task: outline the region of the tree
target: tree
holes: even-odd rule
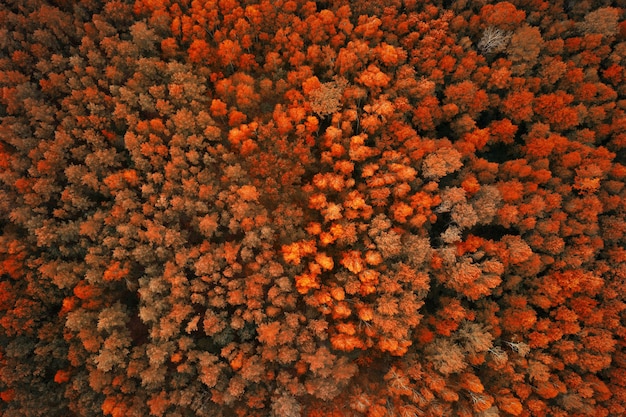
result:
[[[495,53],[501,52],[505,50],[511,38],[511,32],[506,32],[493,26],[488,26],[485,30],[480,40],[477,45],[478,49],[484,54]]]
[[[491,25],[503,30],[514,30],[519,24],[525,20],[526,14],[523,10],[519,10],[511,3],[507,1],[503,1],[493,5],[486,5],[481,8],[480,15],[483,20],[487,25]]]
[[[571,128],[579,124],[578,114],[577,110],[568,106],[573,101],[573,97],[565,93],[559,92],[554,94],[548,94],[540,96],[535,99],[534,109],[535,113],[544,118],[554,130],[563,131]]]
[[[312,111],[322,117],[337,112],[341,107],[341,98],[343,91],[347,85],[347,79],[339,78],[331,82],[320,84],[315,76],[313,81],[307,80],[306,86],[303,84],[304,93],[310,96]]]
[[[524,121],[529,121],[534,114],[532,105],[533,103],[534,95],[529,91],[519,91],[517,92],[510,92],[502,103],[506,116],[513,121],[518,123]]]
[[[444,147],[425,157],[422,168],[425,178],[431,178],[438,179],[459,169],[462,168],[461,155],[455,148]]]
[[[209,58],[211,51],[209,46],[207,42],[201,39],[195,39],[190,45],[188,49],[188,53],[189,59],[192,63],[199,64],[205,61]]]
[[[271,409],[274,416],[296,417],[301,415],[301,406],[293,396],[284,393],[272,401]]]
[[[611,7],[601,7],[585,15],[583,22],[577,23],[577,28],[584,33],[597,33],[607,37],[616,35],[618,31],[619,11],[618,9]]]

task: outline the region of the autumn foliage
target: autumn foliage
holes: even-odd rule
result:
[[[0,3],[0,414],[6,417],[291,416],[626,416],[626,4],[622,1],[503,1],[109,0],[8,0]]]

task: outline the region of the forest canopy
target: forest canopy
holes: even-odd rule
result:
[[[626,415],[626,1],[317,0],[6,0],[0,3],[0,413],[5,417],[367,416],[562,417]]]

